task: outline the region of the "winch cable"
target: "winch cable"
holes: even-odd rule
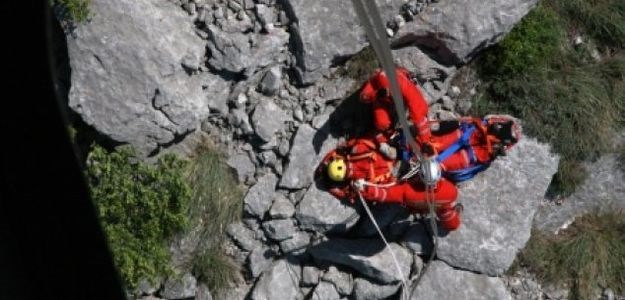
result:
[[[417,158],[418,162],[423,162],[424,158],[417,144],[408,127],[402,95],[396,77],[395,66],[389,44],[388,38],[377,6],[374,1],[362,0],[352,0],[355,11],[366,32],[367,36],[386,75],[389,80],[391,88],[391,94],[402,130],[411,148],[413,153]],[[434,186],[426,185],[426,200],[429,210],[430,222],[432,233],[433,248],[428,261],[412,286],[411,291],[411,296],[423,276],[427,270],[436,253],[438,243],[437,238],[438,233],[434,208]],[[375,225],[375,220],[371,214],[370,217]],[[386,240],[380,230],[379,235]],[[402,296],[405,296],[406,292],[402,291]]]

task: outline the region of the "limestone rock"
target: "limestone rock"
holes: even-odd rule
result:
[[[313,179],[314,171],[324,155],[332,149],[336,144],[336,140],[328,134],[314,129],[307,124],[303,124],[298,129],[295,135],[288,158],[289,162],[279,183],[280,187],[291,189],[296,189],[305,188],[309,186]]]
[[[255,216],[262,219],[265,213],[270,209],[275,191],[274,191],[277,181],[276,177],[273,173],[269,173],[258,179],[257,183],[249,189],[244,199],[244,210],[251,215]]]
[[[198,76],[188,76],[182,65],[183,60],[188,64],[199,64],[205,54],[204,41],[194,33],[193,19],[169,1],[161,0],[139,0],[135,1],[121,0],[95,0],[90,2],[89,8],[92,13],[89,22],[78,24],[72,34],[68,34],[67,43],[71,68],[71,89],[69,93],[69,105],[87,124],[116,141],[132,144],[140,154],[145,155],[194,130],[209,113],[206,95],[213,92],[213,86],[203,91]]]
[[[170,278],[165,281],[163,289],[161,296],[167,299],[181,299],[193,297],[196,295],[197,285],[197,281],[191,274],[187,273],[180,278]]]
[[[502,280],[496,277],[489,277],[485,275],[481,275],[466,271],[457,270],[440,261],[433,261],[429,269],[425,274],[422,280],[413,293],[411,299],[438,300],[465,299],[469,300],[488,299],[499,300],[512,299]]]
[[[330,266],[327,271],[323,276],[322,280],[332,283],[336,289],[336,290],[340,295],[345,296],[350,295],[353,290],[353,280],[351,274],[339,271],[335,266]]]
[[[295,299],[299,292],[299,281],[301,271],[299,266],[290,263],[285,259],[280,259],[282,260],[275,261],[269,269],[265,272],[261,276],[254,287],[250,299],[255,300],[282,299]]]
[[[291,253],[298,255],[306,251],[306,247],[310,244],[311,236],[307,232],[301,231],[296,231],[291,238],[284,240],[280,242],[280,248],[283,253]]]
[[[439,80],[452,76],[456,69],[453,67],[443,66],[427,55],[417,47],[412,46],[405,47],[393,50],[393,56],[397,64],[406,68],[410,71],[415,74],[420,81]]]
[[[607,155],[594,162],[585,164],[585,168],[588,173],[588,177],[584,183],[571,195],[562,201],[562,205],[556,205],[552,203],[545,203],[539,210],[535,217],[534,222],[538,229],[551,232],[558,232],[560,229],[565,228],[573,222],[576,217],[591,212],[607,212],[620,210],[625,208],[625,173],[619,168],[619,164],[615,155]]]
[[[339,300],[340,296],[332,283],[321,281],[315,288],[312,292],[311,300]]]
[[[431,253],[433,246],[430,235],[424,225],[420,223],[415,223],[411,225],[402,239],[404,246],[418,254],[427,255]]]
[[[433,49],[437,55],[437,60],[448,65],[453,65],[467,62],[481,50],[498,42],[523,17],[537,4],[538,0],[490,0],[486,3],[480,0],[461,0],[457,1],[443,1],[431,4],[422,12],[415,17],[415,21],[408,23],[397,32],[395,44],[410,44],[415,43],[421,47]]]
[[[302,286],[314,286],[318,284],[320,279],[321,271],[317,267],[313,266],[304,266],[302,270]]]
[[[376,281],[383,283],[392,283],[402,280],[393,261],[391,252],[379,239],[373,240],[367,239],[349,240],[337,238],[324,242],[312,247],[308,250],[315,260],[324,262],[341,264],[352,268],[364,275]],[[394,252],[404,276],[408,276],[412,262],[412,256],[408,250],[394,243],[390,243],[390,247]]]
[[[377,284],[365,279],[361,278],[356,278],[354,281],[353,295],[353,299],[358,300],[372,300],[385,299],[391,296],[396,293],[399,289],[401,285],[399,283],[390,285],[383,285]]]
[[[251,120],[257,136],[261,138],[265,142],[269,142],[274,137],[275,133],[283,127],[285,122],[288,118],[286,112],[279,107],[272,101],[268,99],[262,99],[260,103],[257,104],[252,115]]]
[[[291,238],[296,232],[296,227],[292,219],[278,219],[274,220],[270,220],[263,223],[263,228],[267,236],[271,239],[276,241],[280,241]]]
[[[356,224],[360,216],[355,208],[337,199],[326,191],[319,190],[314,183],[308,190],[301,201],[298,204],[296,210],[296,217],[302,229],[312,230],[323,233],[343,233]]]
[[[548,145],[538,143],[535,139],[525,137],[504,157],[500,157],[486,170],[460,186],[458,199],[464,206],[461,228],[439,239],[437,257],[455,267],[495,276],[504,273],[512,263],[518,251],[523,248],[529,238],[533,218],[550,182],[553,175],[557,170],[558,157],[551,153]]]
[[[276,62],[285,60],[289,35],[284,29],[277,28],[266,34],[257,36],[236,32],[226,32],[213,25],[208,25],[209,41],[208,47],[211,52],[211,56],[207,62],[216,69],[236,73],[243,73],[249,76],[260,68],[267,66]]]
[[[295,208],[291,201],[281,194],[277,194],[276,198],[274,199],[273,204],[269,212],[270,217],[274,219],[278,219],[291,218],[295,212]]]
[[[226,162],[226,163],[236,171],[239,182],[245,182],[246,178],[253,175],[255,171],[255,167],[249,157],[246,153],[239,153],[230,157]]]
[[[314,83],[327,73],[329,67],[361,50],[366,44],[366,37],[351,4],[336,0],[318,0],[314,1],[298,0],[285,1],[287,5],[286,9],[290,14],[290,19],[295,20],[294,35],[295,54],[297,59],[297,68],[301,83],[306,84]],[[382,0],[376,0],[384,20],[390,20],[394,14],[398,14],[402,1]]]
[[[195,300],[213,300],[212,294],[210,292],[209,287],[202,283],[198,285],[197,292],[195,298]]]
[[[250,255],[247,257],[247,261],[250,272],[253,278],[257,278],[263,272],[271,265],[273,261],[273,257],[276,256],[276,253],[270,249],[265,247],[260,247],[251,251]]]
[[[262,246],[261,242],[255,239],[255,235],[253,231],[245,226],[242,222],[235,223],[229,224],[226,230],[227,234],[244,250],[251,251]]]

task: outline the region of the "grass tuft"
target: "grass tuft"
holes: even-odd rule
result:
[[[91,0],[52,0],[52,5],[58,7],[62,8],[64,17],[68,17],[72,21],[79,23],[83,22],[87,20],[90,14],[89,7]]]
[[[189,214],[193,222],[202,226],[201,239],[201,244],[197,249],[191,266],[193,273],[208,285],[211,290],[218,290],[226,286],[226,284],[234,279],[236,274],[236,267],[223,251],[222,246],[227,225],[241,219],[243,200],[243,192],[232,169],[224,163],[224,158],[216,151],[206,146],[198,150],[198,154],[192,161],[190,172],[189,181],[193,189]]]
[[[558,1],[552,1],[553,6],[563,11],[571,22],[573,26],[584,28],[584,31],[605,46],[622,48],[625,47],[625,2],[621,0],[560,0]]]
[[[527,268],[541,280],[546,282],[558,284],[566,284],[571,287],[571,299],[592,299],[598,289],[610,288],[620,295],[625,292],[625,260],[625,219],[622,213],[588,215],[578,218],[571,226],[556,236],[533,230],[532,235],[525,248],[517,258],[515,265]]]

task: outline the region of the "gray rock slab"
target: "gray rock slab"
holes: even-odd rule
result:
[[[406,217],[410,214],[404,207],[397,205],[371,205],[370,209],[376,222],[383,232],[389,224],[399,218]],[[378,233],[373,223],[369,217],[365,216],[360,222],[355,229],[355,233],[362,237],[368,237],[377,236]]]
[[[271,207],[275,191],[277,180],[276,176],[272,173],[267,173],[263,177],[259,178],[257,183],[249,189],[244,199],[244,210],[251,215],[255,216],[262,219],[264,215]]]
[[[504,283],[500,278],[481,275],[466,271],[458,270],[453,268],[441,261],[433,261],[431,265],[412,295],[411,299],[427,300],[430,299],[434,300],[471,299],[479,300],[486,299],[499,300],[512,299],[510,293],[506,288]]]
[[[402,280],[395,265],[391,253],[391,249],[395,254],[404,277],[409,275],[412,262],[412,256],[408,250],[394,243],[390,243],[390,248],[385,248],[384,244],[378,239],[363,239],[351,240],[336,238],[319,244],[310,248],[308,250],[315,260],[323,262],[340,264],[351,268],[373,280],[383,283],[392,283]]]
[[[198,286],[197,291],[195,298],[195,300],[213,300],[212,294],[211,294],[209,289],[208,286],[202,283],[201,282]]]
[[[87,124],[116,141],[132,144],[140,154],[145,155],[172,141],[178,136],[184,135],[198,127],[200,121],[209,114],[206,96],[213,89],[203,90],[196,77],[187,75],[182,66],[183,59],[200,61],[205,55],[204,41],[194,33],[193,19],[169,1],[161,0],[154,1],[146,0],[131,1],[123,0],[98,0],[90,2],[89,8],[92,13],[89,22],[78,24],[72,34],[66,36],[71,69],[71,88],[69,94],[69,107],[78,113]]]
[[[328,282],[322,281],[316,286],[311,295],[312,295],[310,299],[317,300],[339,300],[340,296],[337,291],[334,285],[333,284]]]
[[[397,32],[395,43],[404,44],[416,43],[417,45],[435,50],[438,61],[451,65],[467,62],[481,50],[498,42],[523,17],[537,4],[538,0],[490,0],[486,2],[479,0],[461,0],[457,1],[442,1],[430,4],[425,10],[416,16],[414,22],[409,22]]]
[[[352,295],[354,300],[372,300],[385,299],[391,296],[397,292],[400,288],[401,284],[382,285],[375,283],[363,278],[356,278],[354,281],[354,286]]]
[[[248,257],[247,256],[247,261],[248,267],[253,278],[257,278],[263,272],[270,267],[276,254],[274,251],[269,248],[264,247],[260,247],[251,251]]]
[[[181,278],[177,278],[173,277],[166,280],[164,284],[161,296],[167,299],[181,299],[193,297],[196,295],[197,286],[197,282],[195,278],[189,273],[185,273]]]
[[[356,224],[360,216],[356,208],[348,204],[344,201],[339,200],[327,192],[319,189],[313,184],[308,190],[301,201],[297,205],[295,217],[299,222],[300,228],[325,233],[345,233]]]
[[[280,219],[291,218],[295,213],[295,207],[291,201],[288,198],[281,194],[277,194],[269,211],[270,217],[274,219]]]
[[[231,287],[225,288],[217,292],[215,296],[215,300],[216,299],[241,300],[248,299],[247,296],[249,293],[252,287],[251,285],[243,284],[233,287]]]
[[[286,112],[269,99],[263,99],[261,102],[257,104],[251,117],[251,121],[257,136],[261,138],[265,142],[269,142],[274,137],[275,133],[283,127],[285,121],[289,119]]]
[[[271,220],[264,222],[262,226],[266,234],[266,236],[275,241],[280,241],[291,238],[295,233],[297,229],[294,223],[293,219],[277,219],[275,220]]]
[[[322,280],[332,283],[336,289],[336,290],[340,295],[345,296],[350,295],[353,290],[353,285],[354,283],[351,274],[343,272],[334,266],[329,266],[328,271],[323,275]]]
[[[260,68],[268,66],[277,62],[281,62],[285,60],[289,38],[289,34],[282,28],[275,28],[266,34],[258,35],[254,35],[237,32],[226,32],[214,25],[209,25],[207,28],[209,35],[209,40],[208,47],[212,54],[208,61],[211,66],[218,70],[222,70],[237,73],[244,73],[249,76]]]
[[[433,246],[430,235],[424,225],[420,223],[413,223],[408,229],[402,239],[402,245],[415,252],[422,255],[429,255],[431,252]]]
[[[289,17],[295,21],[293,42],[295,46],[295,53],[297,60],[297,69],[300,75],[300,82],[306,84],[313,83],[318,80],[328,71],[329,67],[337,63],[336,60],[344,59],[360,51],[366,44],[366,37],[351,4],[338,0],[319,0],[315,1],[297,0],[286,1]],[[381,0],[376,0],[384,19],[389,21],[393,14],[397,14],[403,1]]]
[[[291,253],[298,255],[304,252],[310,243],[311,237],[307,232],[301,231],[296,231],[291,238],[284,240],[279,243],[280,248],[283,253]]]
[[[227,234],[234,240],[236,244],[240,246],[243,250],[247,251],[251,251],[262,246],[262,243],[256,239],[253,231],[240,222],[229,224],[226,230]]]
[[[270,268],[261,275],[250,295],[250,299],[255,300],[284,299],[295,299],[299,292],[299,283],[301,275],[301,267],[298,265],[289,263],[286,259],[282,259],[274,262]]]
[[[307,124],[302,124],[295,134],[288,157],[288,164],[279,183],[280,187],[291,189],[299,189],[308,187],[312,182],[315,169],[325,154],[336,146],[336,139],[324,131],[317,131]]]
[[[557,169],[559,158],[551,152],[549,146],[538,142],[534,138],[525,137],[504,157],[500,157],[485,171],[460,186],[458,199],[464,206],[461,228],[439,239],[437,257],[455,267],[495,276],[504,273],[512,263],[518,251],[524,247],[530,235],[533,218],[551,180]]]
[[[225,162],[236,171],[239,182],[245,182],[246,178],[253,175],[255,171],[255,166],[249,157],[247,153],[238,153],[232,156]]]
[[[304,266],[302,269],[302,278],[301,282],[302,286],[314,286],[318,284],[319,282],[320,276],[322,271],[317,268],[318,267],[312,266]]]
[[[416,46],[408,46],[392,50],[395,63],[406,68],[410,71],[415,74],[420,81],[439,80],[452,76],[457,69],[454,67],[443,66],[431,58]]]
[[[280,66],[274,66],[269,69],[263,76],[259,84],[259,88],[262,93],[267,96],[273,96],[277,94],[279,90],[281,85],[282,73]]]
[[[584,214],[594,212],[609,212],[625,209],[625,175],[615,155],[606,155],[595,162],[589,163],[585,163],[585,169],[588,173],[588,177],[584,183],[571,195],[563,200],[561,205],[557,205],[552,202],[544,202],[535,216],[534,223],[538,229],[545,231],[557,233],[561,229],[565,228],[573,222],[575,218]]]

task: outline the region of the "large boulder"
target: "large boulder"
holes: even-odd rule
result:
[[[464,206],[461,228],[438,240],[438,258],[455,267],[495,276],[504,273],[512,263],[518,251],[523,248],[529,238],[534,215],[558,166],[558,157],[551,153],[549,145],[538,143],[534,138],[524,138],[511,150],[507,156],[498,158],[487,170],[461,185],[458,199]]]
[[[217,70],[243,74],[250,76],[260,68],[268,66],[278,61],[285,61],[287,56],[288,50],[289,35],[284,29],[276,28],[266,34],[256,35],[237,32],[230,32],[222,31],[219,27],[212,25],[208,25],[209,40],[208,47],[211,53],[208,63]]]
[[[414,22],[409,22],[397,32],[393,45],[414,44],[434,50],[439,61],[448,65],[464,63],[474,57],[479,51],[496,43],[523,17],[535,6],[538,0],[460,0],[456,1],[441,1],[437,3],[433,3],[417,16]]]
[[[347,204],[343,201],[337,199],[326,191],[320,190],[314,183],[308,190],[301,201],[297,205],[295,217],[299,222],[301,229],[312,230],[323,233],[345,233],[356,224],[360,216],[357,210],[352,206]]]
[[[298,129],[295,135],[288,157],[288,164],[279,183],[280,187],[291,189],[299,189],[308,187],[313,180],[315,169],[325,154],[335,147],[337,142],[331,135],[324,134],[320,131],[313,129],[309,124],[302,124]],[[325,135],[325,139],[318,138]]]
[[[219,79],[188,75],[181,62],[199,65],[205,54],[205,44],[194,32],[193,20],[183,10],[166,0],[95,0],[90,2],[91,21],[78,24],[72,34],[66,35],[70,60],[72,85],[69,95],[69,106],[80,115],[87,124],[116,141],[133,144],[140,154],[146,155],[196,129],[209,112],[207,94],[219,94],[215,89],[224,89],[220,84],[206,85],[206,90],[202,90],[203,82]]]
[[[401,269],[401,273],[406,277],[410,274],[410,267],[412,263],[412,256],[408,250],[394,243],[390,243],[390,248],[386,248],[383,242],[378,239],[366,239],[350,240],[337,238],[319,244],[308,249],[310,253],[316,261],[339,264],[350,267],[362,274],[375,281],[386,284],[399,282],[402,279],[395,265],[391,251],[393,251]]]
[[[361,278],[356,278],[354,282],[353,295],[353,299],[358,300],[370,300],[385,299],[391,296],[396,293],[400,289],[401,284],[397,283],[389,285],[383,285],[377,284],[365,279]]]
[[[297,69],[299,77],[301,83],[306,84],[314,83],[327,73],[330,67],[358,52],[365,47],[367,42],[365,34],[359,22],[351,3],[338,0],[318,0],[314,1],[300,0],[285,1],[287,10],[295,21],[292,39],[294,43],[297,62]],[[376,0],[383,19],[390,20],[392,16],[399,13],[399,9],[403,2],[390,0]]]
[[[294,264],[292,264],[285,259],[280,259],[282,260],[275,261],[269,269],[265,271],[254,287],[250,299],[255,300],[282,299],[295,299],[299,292],[299,283],[301,275],[301,266]]]
[[[269,173],[258,179],[257,183],[249,189],[244,199],[244,211],[251,215],[262,219],[264,215],[271,207],[274,197],[277,178],[273,173]]]
[[[556,233],[561,229],[565,228],[573,222],[575,218],[587,213],[598,212],[609,212],[625,209],[625,175],[624,171],[619,165],[616,155],[607,155],[592,163],[586,163],[585,168],[588,173],[588,177],[584,183],[570,196],[563,200],[562,205],[557,205],[552,202],[546,203],[540,208],[534,220],[534,223],[538,229]]]
[[[500,278],[481,275],[466,271],[455,269],[440,261],[433,261],[419,284],[411,295],[411,299],[429,300],[427,299],[438,300],[464,299],[468,300],[487,299],[497,300],[512,299],[509,292]]]

